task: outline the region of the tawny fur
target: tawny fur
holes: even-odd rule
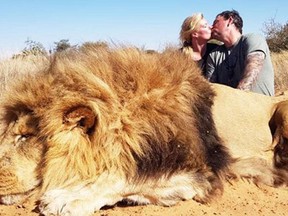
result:
[[[275,131],[273,136],[273,140],[272,147],[275,149],[274,160],[275,165],[280,169],[283,169],[288,170],[288,111],[287,113],[288,107],[288,101],[283,101],[279,103],[278,104],[276,110],[270,123]]]
[[[43,152],[43,146],[37,136],[38,132],[37,123],[38,120],[33,115],[32,111],[38,102],[45,103],[45,101],[37,97],[40,93],[37,89],[37,84],[28,82],[19,86],[13,91],[12,96],[5,99],[1,98],[10,88],[13,83],[21,82],[22,78],[33,76],[38,72],[45,69],[49,64],[48,58],[44,56],[28,56],[24,58],[8,59],[0,63],[1,81],[0,89],[1,109],[0,130],[0,140],[1,144],[0,157],[0,185],[1,203],[9,204],[18,203],[30,196],[41,183],[38,167],[42,160]],[[24,97],[26,85],[34,85],[35,92],[30,92]],[[33,104],[33,108],[29,105]]]
[[[219,136],[223,139],[225,145],[231,154],[236,160],[231,167],[231,171],[239,177],[251,178],[257,184],[266,184],[271,186],[275,186],[279,184],[287,184],[286,172],[281,169],[275,169],[274,164],[275,151],[279,146],[275,147],[276,138],[275,127],[279,128],[283,124],[279,122],[272,124],[275,120],[275,116],[283,117],[287,116],[288,110],[283,107],[279,113],[279,108],[280,104],[285,102],[278,102],[287,100],[287,96],[283,96],[271,97],[251,92],[245,92],[225,86],[214,84],[213,87],[217,94],[214,100],[213,111],[213,116]]]

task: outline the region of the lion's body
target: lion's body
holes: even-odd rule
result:
[[[214,196],[222,192],[222,178],[229,174],[244,177],[250,177],[272,186],[279,177],[273,167],[272,158],[266,155],[267,148],[271,147],[272,139],[269,123],[276,108],[276,99],[255,94],[251,94],[216,85],[212,87],[201,75],[196,65],[178,53],[169,53],[150,55],[131,49],[120,49],[115,51],[87,50],[82,53],[74,53],[59,55],[51,64],[50,68],[32,76],[30,75],[9,90],[3,103],[1,126],[3,133],[0,145],[1,149],[0,169],[10,173],[13,184],[18,184],[23,175],[14,171],[19,165],[13,162],[13,158],[24,153],[24,161],[31,159],[31,164],[20,164],[32,168],[22,181],[22,189],[12,190],[7,185],[7,176],[0,176],[0,197],[2,202],[8,204],[18,201],[18,195],[25,195],[35,187],[40,189],[40,212],[45,215],[58,214],[84,215],[92,213],[106,205],[112,205],[124,199],[141,204],[173,205],[179,200],[194,199],[201,202],[210,201]],[[34,129],[27,132],[20,129],[16,132],[18,121],[33,118],[24,125]],[[26,139],[18,143],[12,138],[20,135]],[[32,157],[24,151],[35,151]],[[27,186],[25,182],[36,182],[31,186]],[[263,174],[254,171],[263,168]],[[17,154],[9,154],[12,148]],[[15,147],[3,148],[9,144]],[[246,107],[241,107],[244,100]],[[261,165],[262,159],[267,164]],[[246,167],[252,166],[248,172]],[[32,145],[36,140],[38,145]]]
[[[213,89],[215,90],[216,94],[212,111],[213,113],[213,117],[219,135],[223,141],[224,146],[228,148],[231,155],[237,159],[231,166],[232,173],[239,177],[246,177],[251,178],[257,184],[265,184],[273,186],[282,183],[286,184],[287,181],[285,172],[274,168],[274,153],[273,136],[274,130],[271,126],[271,122],[273,118],[274,113],[277,112],[277,108],[279,101],[286,100],[286,96],[271,97],[251,92],[246,92],[231,88],[223,85],[213,84]]]
[[[272,97],[256,94],[249,92],[244,92],[224,86],[215,84],[214,87],[217,93],[214,101],[213,112],[214,113],[213,118],[220,136],[233,155],[237,157],[242,157],[255,156],[255,152],[259,152],[259,156],[265,156],[267,150],[271,150],[272,137],[269,125],[270,120],[276,107]],[[257,143],[260,145],[251,145],[251,143]]]
[[[240,158],[239,163],[242,170],[234,171],[241,176],[253,176],[255,182],[258,183],[260,182],[272,185],[279,180],[275,179],[273,175],[275,174],[274,166],[275,146],[277,150],[281,146],[288,146],[283,143],[283,139],[287,137],[288,127],[287,123],[288,115],[287,95],[283,95],[275,97],[271,97],[250,92],[240,91],[223,85],[213,84],[213,88],[216,94],[212,111],[216,127],[219,135],[223,141],[224,145],[228,148],[231,155],[235,158]],[[283,157],[280,162],[283,163],[287,154],[287,150],[282,152]],[[279,169],[279,175],[287,176]],[[244,171],[246,166],[246,173],[241,172]],[[284,165],[287,166],[287,161]]]

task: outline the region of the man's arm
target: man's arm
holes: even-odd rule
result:
[[[211,55],[209,55],[207,59],[206,65],[205,76],[206,77],[208,81],[212,82],[216,82],[217,80],[217,76],[215,70],[215,66],[211,57]]]
[[[237,88],[243,90],[247,90],[247,91],[251,90],[253,83],[256,81],[257,77],[261,70],[262,69],[265,57],[265,54],[261,51],[258,51],[248,54],[247,59],[245,64],[246,64],[244,71],[243,76],[238,85]]]

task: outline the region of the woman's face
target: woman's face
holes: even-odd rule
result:
[[[208,24],[207,20],[203,18],[203,19],[199,21],[199,26],[198,30],[196,30],[193,34],[192,32],[192,37],[200,39],[206,40],[208,41],[211,37],[211,31],[212,27]]]

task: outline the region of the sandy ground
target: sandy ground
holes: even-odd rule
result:
[[[114,207],[97,212],[92,216],[139,216],[137,215],[146,216],[188,216],[196,216],[203,215],[208,216],[212,215],[239,216],[251,215],[256,216],[268,216],[275,215],[280,216],[288,215],[288,188],[272,188],[263,186],[260,188],[247,182],[239,181],[232,185],[227,182],[223,196],[208,205],[200,204],[192,200],[180,202],[176,206],[170,207],[163,207],[150,205],[148,206],[114,206]],[[40,215],[35,212],[35,207],[32,202],[26,204],[23,206],[0,206],[0,215],[13,216],[21,215],[30,216],[35,216]]]

